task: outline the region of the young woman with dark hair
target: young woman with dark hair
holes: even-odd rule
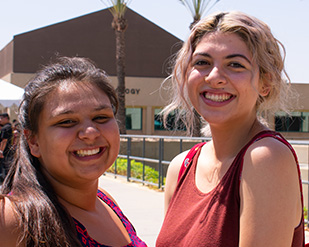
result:
[[[43,68],[26,87],[19,111],[19,122],[21,126],[20,140],[16,152],[16,158],[1,189],[0,206],[0,237],[2,246],[52,246],[147,246],[137,237],[133,227],[107,192],[98,187],[98,179],[113,163],[117,157],[120,142],[118,127],[115,117],[118,106],[117,97],[104,71],[98,68],[90,61],[84,58],[60,58],[59,61]]]

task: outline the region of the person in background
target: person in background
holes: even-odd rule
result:
[[[165,190],[165,205],[166,213],[163,225],[156,243],[156,247],[187,247],[204,246],[221,247],[276,246],[297,247],[304,246],[304,228],[302,191],[299,167],[296,155],[292,147],[280,134],[273,131],[268,127],[263,116],[279,109],[284,110],[290,91],[284,75],[284,59],[282,53],[284,49],[280,42],[273,36],[269,27],[259,19],[240,12],[221,12],[209,16],[203,19],[194,26],[189,37],[178,54],[172,77],[173,100],[164,110],[165,117],[172,111],[177,109],[188,130],[192,130],[193,108],[207,124],[207,129],[211,134],[211,141],[197,145],[190,150],[180,154],[173,159],[168,168]]]
[[[110,195],[103,189],[98,187],[98,179],[113,163],[117,157],[120,143],[119,131],[115,117],[118,107],[118,103],[115,91],[110,84],[107,75],[86,58],[70,58],[64,57],[45,67],[36,74],[35,78],[28,83],[20,106],[18,119],[21,126],[20,139],[15,159],[1,189],[0,204],[0,233],[1,245],[6,247],[27,246],[73,247],[82,246],[134,246],[143,247],[147,245],[138,238],[132,225],[122,212]]]
[[[5,113],[1,113],[0,116],[0,123],[2,126],[0,134],[0,165],[2,169],[2,180],[4,179],[8,171],[11,162],[13,157],[13,153],[11,149],[12,147],[12,135],[13,137],[12,126],[10,120],[9,114]]]
[[[17,144],[19,139],[20,133],[20,128],[21,130],[19,122],[15,119],[12,122],[13,135],[12,140],[12,149],[14,153],[15,153],[15,152],[17,148]]]

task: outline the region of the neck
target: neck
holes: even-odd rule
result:
[[[212,135],[212,142],[215,154],[218,159],[223,159],[228,158],[235,157],[241,148],[247,143],[258,133],[263,130],[268,129],[260,123],[256,118],[255,118],[250,121],[245,121],[241,123],[238,123],[233,126],[231,124],[224,127],[220,126],[210,126],[211,131]]]
[[[55,190],[57,194],[59,199],[64,206],[68,208],[69,212],[70,211],[70,207],[75,207],[88,211],[94,211],[96,206],[97,195],[97,191],[98,187],[96,182],[96,185],[91,188],[79,189],[81,188],[74,188],[70,187],[64,190],[60,191]]]
[[[98,179],[82,183],[78,182],[68,184],[62,183],[59,181],[54,179],[50,175],[45,173],[55,192],[60,202],[69,210],[70,207],[74,207],[89,211],[95,210],[97,196],[98,184]]]

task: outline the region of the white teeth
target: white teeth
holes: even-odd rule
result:
[[[97,149],[87,150],[80,150],[76,151],[76,154],[81,157],[89,156],[94,155],[98,153],[99,153],[100,149],[101,148],[95,148]]]
[[[227,100],[230,99],[231,95],[229,94],[218,94],[206,93],[205,92],[204,97],[207,99],[217,102],[222,102]]]

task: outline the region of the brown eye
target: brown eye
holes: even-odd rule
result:
[[[209,65],[211,64],[207,61],[203,60],[199,60],[193,63],[195,64],[193,65],[198,66]]]
[[[97,116],[92,120],[97,122],[100,123],[104,123],[110,119],[112,117],[105,115],[99,115],[101,116]]]
[[[69,119],[65,120],[63,120],[57,123],[56,125],[62,127],[70,127],[75,125],[76,123],[76,121]]]
[[[234,68],[244,68],[246,67],[241,64],[237,62],[233,62],[228,65]]]

